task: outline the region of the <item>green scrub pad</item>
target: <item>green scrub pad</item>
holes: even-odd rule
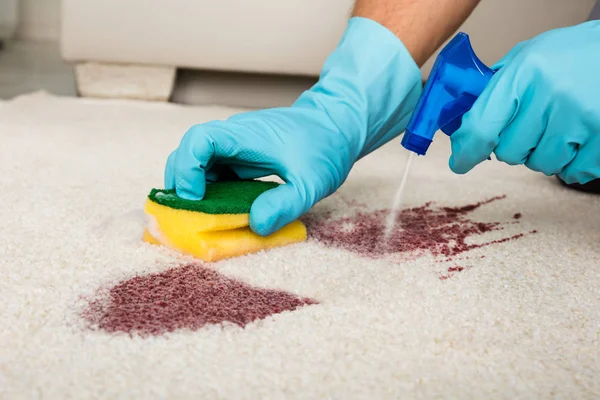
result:
[[[176,195],[175,190],[152,189],[148,197],[152,201],[158,204],[174,209],[185,210],[210,214],[244,214],[249,213],[252,204],[260,194],[279,185],[278,183],[252,180],[245,181],[229,181],[207,184],[204,198],[200,201],[183,199]]]

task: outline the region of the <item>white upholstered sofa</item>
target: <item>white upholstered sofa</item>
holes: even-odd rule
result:
[[[176,68],[275,74],[317,76],[325,59],[341,37],[354,0],[74,0],[63,0],[61,46],[63,58],[76,64],[79,93],[84,96],[143,98],[153,100],[168,100],[172,89]],[[477,54],[487,63],[493,63],[518,42],[551,28],[579,23],[587,19],[596,0],[484,0],[460,30],[469,33]],[[423,68],[425,78],[432,64],[431,59]]]

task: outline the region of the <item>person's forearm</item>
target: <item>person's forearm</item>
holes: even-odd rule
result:
[[[471,13],[480,0],[357,0],[352,16],[369,18],[383,25],[395,34],[404,44],[417,64],[421,66],[450,35],[455,32]]]

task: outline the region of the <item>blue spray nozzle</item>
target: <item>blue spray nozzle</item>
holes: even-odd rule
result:
[[[468,35],[460,32],[442,49],[437,58],[402,139],[401,143],[407,149],[421,155],[425,154],[437,131],[441,130],[449,136],[460,127],[463,115],[470,109],[495,72],[489,68],[479,60],[472,49]]]

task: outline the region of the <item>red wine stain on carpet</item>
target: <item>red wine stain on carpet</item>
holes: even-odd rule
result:
[[[211,269],[198,265],[189,265],[170,269],[165,272],[131,278],[118,284],[89,303],[83,315],[89,326],[113,333],[121,332],[143,336],[158,335],[182,329],[196,330],[210,324],[232,323],[242,327],[254,321],[264,319],[269,316],[287,311],[292,311],[306,305],[318,304],[315,300],[304,298],[282,291],[252,287],[247,284],[225,276]]]
[[[315,300],[276,290],[256,288],[200,265],[187,265],[151,275],[134,277],[118,284],[89,302],[83,316],[90,326],[112,333],[121,332],[143,336],[156,335],[183,329],[196,330],[210,324],[232,323],[242,327],[252,322],[286,311],[292,311],[307,305],[318,304]],[[476,222],[468,215],[480,207],[505,198],[500,196],[481,202],[460,207],[436,207],[431,203],[399,212],[396,226],[388,241],[384,240],[384,228],[389,211],[360,212],[352,217],[335,219],[329,218],[318,218],[309,214],[304,220],[308,227],[310,237],[323,244],[373,258],[399,253],[420,255],[426,252],[443,258],[442,262],[455,262],[456,256],[473,249],[517,239],[527,234],[523,233],[478,244],[468,243],[467,239],[490,232],[502,230],[509,222]],[[441,280],[445,280],[471,267],[454,264],[438,276]],[[520,223],[521,213],[512,215],[510,224]]]
[[[464,270],[471,268],[471,266],[467,266],[463,267],[464,266],[455,265],[457,266],[449,267],[447,270],[447,272],[440,274],[439,277],[440,280],[445,280],[449,279],[455,275],[456,273],[461,272]]]
[[[442,256],[451,262],[455,256],[473,249],[497,243],[505,242],[523,237],[527,233],[521,233],[511,236],[482,243],[469,243],[467,239],[490,232],[502,230],[510,222],[477,222],[468,217],[470,213],[483,206],[505,198],[505,196],[498,196],[484,201],[459,207],[437,207],[431,202],[419,207],[401,210],[398,214],[395,228],[386,242],[384,235],[384,229],[390,210],[379,210],[371,212],[359,212],[355,216],[336,219],[326,218],[318,220],[310,216],[303,218],[308,227],[310,237],[327,246],[343,249],[367,257],[376,258],[391,254],[422,254],[428,252],[434,256]],[[453,271],[449,269],[445,279],[466,268],[457,266]],[[521,213],[513,215],[510,224],[520,221]]]

